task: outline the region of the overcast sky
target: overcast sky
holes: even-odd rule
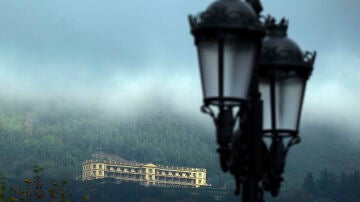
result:
[[[0,0],[0,93],[9,96],[27,96],[40,98],[49,97],[65,97],[102,103],[111,106],[124,106],[128,109],[143,105],[149,100],[160,98],[169,102],[178,108],[202,116],[199,111],[201,100],[200,81],[195,49],[187,20],[187,16],[204,10],[212,1],[208,0],[154,0],[150,1],[98,0]],[[279,18],[285,16],[290,20],[289,36],[297,42],[303,50],[318,50],[318,56],[313,74],[309,81],[304,108],[303,123],[320,121],[341,125],[350,130],[359,130],[359,117],[360,75],[357,70],[360,66],[360,11],[360,2],[356,0],[305,0],[299,1],[277,0],[263,0],[264,14],[271,14]]]

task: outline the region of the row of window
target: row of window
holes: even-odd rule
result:
[[[145,176],[139,175],[130,174],[116,173],[106,173],[104,174],[108,177],[125,178],[131,178],[143,180],[147,179]],[[190,182],[188,183],[192,182],[195,183],[195,180],[193,179],[170,178],[165,177],[161,177],[150,175],[149,175],[148,179],[162,180],[171,181]]]
[[[172,178],[160,177],[156,176],[155,179],[156,181],[168,183],[175,183],[179,182],[180,183],[184,183],[195,184],[197,180],[198,185],[199,184],[205,183],[205,180],[197,179],[199,180],[187,179]],[[106,176],[109,177],[124,178],[142,180],[146,180],[145,176],[136,175],[130,174],[110,173],[107,173]],[[91,171],[93,172],[88,171],[90,172],[85,172],[83,173],[83,177],[87,177],[90,176],[94,177],[97,176],[96,173],[101,176],[102,175],[102,171]],[[149,179],[153,179],[153,175],[152,177],[150,174]]]
[[[90,169],[90,165],[84,165],[83,168],[83,170],[86,170]],[[92,167],[92,169],[96,169],[96,164],[93,164]],[[98,165],[98,169],[102,169],[102,165],[100,165],[102,164]]]
[[[196,173],[180,172],[163,171],[154,169],[148,169],[148,173],[154,173],[156,170],[156,174],[161,175],[168,175],[172,176],[173,175],[177,176],[190,177],[196,177]],[[139,169],[133,168],[125,168],[114,166],[106,166],[106,169],[109,170],[113,170],[123,172],[129,172],[142,173],[146,173],[146,169],[144,168]],[[83,169],[87,171],[90,167],[90,165],[84,165]],[[204,176],[202,172],[198,173],[198,177],[205,177],[205,173]],[[92,169],[97,169],[97,164],[93,164],[92,167]],[[100,164],[98,164],[98,169],[102,169],[104,167]]]
[[[102,171],[97,171],[99,172],[93,171],[92,172],[90,171],[86,172],[83,172],[83,177],[92,176],[97,176],[97,172],[99,176],[100,175],[101,176],[102,175]]]

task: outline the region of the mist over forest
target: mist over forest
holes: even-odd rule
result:
[[[131,1],[107,0],[79,1],[67,0],[53,2],[45,0],[25,1],[1,0],[0,6],[0,43],[0,173],[7,179],[20,181],[32,175],[33,165],[39,165],[45,168],[44,177],[70,180],[78,178],[81,172],[81,162],[94,157],[94,153],[99,151],[131,161],[169,165],[207,168],[208,183],[217,186],[233,186],[233,180],[230,175],[221,173],[216,148],[214,124],[210,117],[200,112],[202,97],[196,52],[187,21],[188,14],[204,10],[211,0],[192,1],[176,0]],[[302,50],[316,50],[318,54],[314,70],[307,85],[300,130],[302,142],[291,149],[287,159],[284,187],[286,192],[284,201],[289,201],[286,196],[297,195],[323,197],[325,191],[332,193],[354,184],[348,182],[358,177],[357,171],[360,167],[360,104],[360,76],[357,72],[360,65],[360,42],[358,25],[360,1],[341,2],[336,0],[270,1],[263,0],[264,14],[272,13],[279,19],[284,16],[289,20],[289,36],[301,45]],[[100,185],[95,182],[87,188],[101,189]],[[304,177],[309,181],[305,188],[298,191],[304,184]],[[319,185],[317,192],[310,187]],[[354,197],[346,202],[354,202]],[[338,186],[325,186],[333,183]],[[311,181],[310,172],[315,180]]]
[[[191,116],[185,111],[159,98],[148,98],[147,104],[140,109],[127,107],[120,110],[123,106],[111,109],[111,107],[81,100],[61,99],[43,99],[3,96],[0,100],[1,105],[0,114],[1,151],[4,155],[0,156],[0,165],[9,165],[1,168],[1,172],[11,178],[21,178],[29,175],[33,165],[38,164],[47,168],[47,175],[54,177],[64,177],[72,179],[78,177],[81,171],[81,162],[88,159],[101,148],[101,151],[113,155],[119,156],[127,160],[141,162],[151,162],[159,164],[181,166],[208,168],[208,182],[222,187],[226,182],[232,184],[231,178],[221,173],[218,163],[215,140],[215,130],[211,119],[198,110],[194,111],[200,116]],[[302,142],[290,151],[285,174],[285,183],[288,188],[301,185],[304,177],[308,172],[318,173],[323,169],[328,169],[336,173],[353,171],[360,166],[360,154],[359,141],[351,137],[356,134],[342,135],[341,130],[334,126],[323,123],[305,123],[301,130]]]

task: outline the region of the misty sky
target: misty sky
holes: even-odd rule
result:
[[[201,100],[200,81],[196,53],[186,16],[203,10],[213,1],[207,0],[162,0],[142,1],[106,0],[63,0],[59,1],[43,0],[0,0],[0,94],[7,96],[14,96],[38,98],[56,98],[63,97],[104,104],[110,106],[124,106],[128,109],[137,107],[158,99],[166,100],[181,110],[203,116],[199,111]],[[358,101],[360,94],[360,75],[357,70],[360,66],[360,11],[360,2],[356,0],[304,0],[300,1],[278,0],[263,0],[264,14],[271,14],[279,18],[285,16],[290,20],[289,36],[297,42],[303,50],[318,50],[318,56],[313,74],[309,81],[304,108],[303,123],[318,122],[326,122],[332,125],[340,124],[350,131],[360,129],[358,116],[360,109]]]

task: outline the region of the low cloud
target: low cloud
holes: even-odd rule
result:
[[[0,1],[0,25],[5,28],[0,32],[0,85],[1,95],[12,97],[43,100],[50,99],[66,99],[79,102],[90,103],[110,111],[116,111],[126,114],[159,108],[170,108],[198,119],[203,119],[208,121],[208,117],[198,112],[202,99],[196,53],[186,16],[204,10],[212,1],[208,0],[192,2],[183,0],[165,1],[160,0],[135,2],[110,0],[100,1],[76,1],[64,0],[56,3],[44,0],[22,2],[10,0]],[[348,130],[354,133],[360,129],[358,115],[360,111],[358,103],[360,93],[359,83],[360,77],[356,70],[360,65],[360,49],[352,44],[359,44],[359,27],[354,19],[359,19],[358,0],[345,3],[335,0],[325,0],[313,1],[307,0],[299,2],[282,1],[277,3],[264,1],[265,13],[277,14],[277,17],[287,16],[290,20],[289,36],[297,41],[305,49],[316,49],[319,53],[313,74],[309,82],[304,109],[303,122],[305,126],[315,122],[324,123]]]
[[[346,134],[356,134],[360,129],[360,119],[358,115],[360,112],[360,106],[359,102],[360,98],[360,75],[356,73],[360,63],[359,53],[349,51],[340,47],[331,51],[324,51],[318,58],[313,75],[310,79],[306,95],[306,101],[304,105],[304,123],[320,123],[339,128]]]

